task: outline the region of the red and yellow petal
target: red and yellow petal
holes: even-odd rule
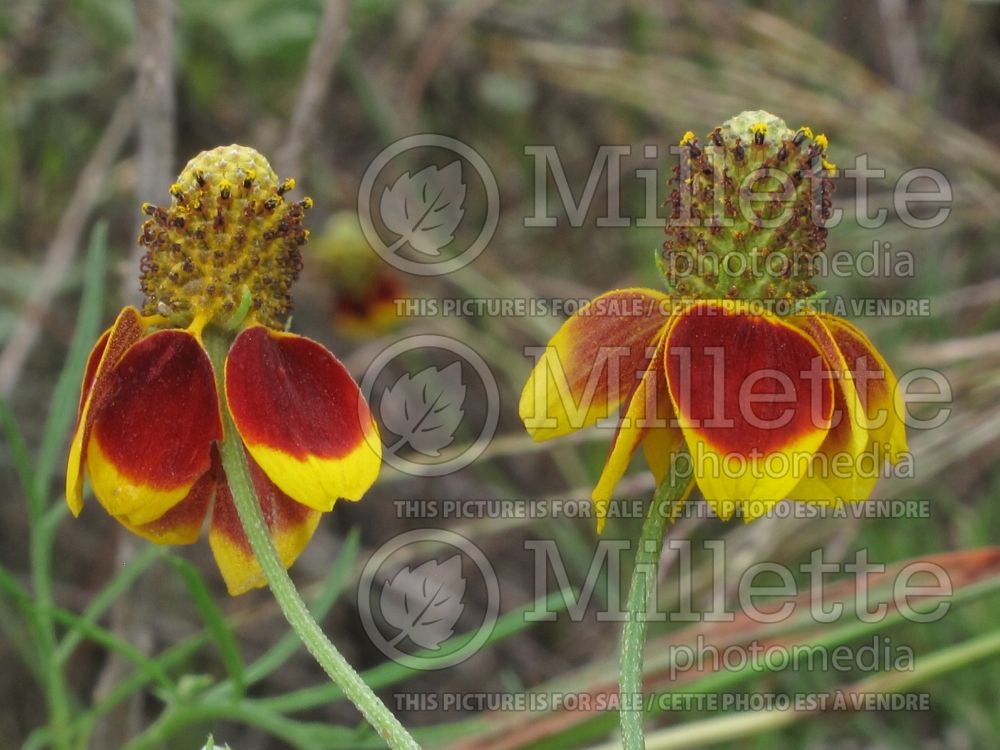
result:
[[[869,443],[868,421],[852,373],[828,327],[824,323],[824,316],[810,314],[790,320],[810,337],[822,353],[828,369],[834,377],[834,410],[830,430],[811,462],[807,474],[790,494],[796,500],[823,503],[835,503],[844,500],[866,500],[875,482],[859,473],[861,458]]]
[[[885,361],[866,337],[856,328],[842,319],[827,315],[816,316],[837,347],[857,399],[857,423],[863,425],[847,447],[843,427],[831,428],[830,435],[818,451],[811,476],[794,489],[793,497],[800,500],[825,503],[866,501],[874,490],[886,460],[897,461],[906,448],[902,401],[895,378]]]
[[[666,336],[661,334],[655,349],[639,382],[628,399],[628,403],[616,430],[608,456],[597,484],[592,493],[598,534],[603,531],[607,517],[609,504],[615,487],[624,475],[637,447],[656,433],[654,445],[657,452],[664,451],[663,460],[668,461],[683,439],[680,430],[670,424],[673,415],[662,364]],[[658,454],[656,458],[658,468],[661,458]]]
[[[267,581],[245,535],[227,483],[221,482],[219,487],[213,512],[209,540],[213,554],[230,594],[235,596],[265,585]],[[314,533],[322,514],[293,500],[276,486],[250,456],[248,457],[250,473],[261,509],[280,559],[285,568],[290,567],[304,549]]]
[[[657,486],[663,483],[669,473],[675,469],[675,455],[684,442],[683,433],[677,426],[668,395],[663,415],[667,420],[668,427],[650,429],[643,438],[641,444],[644,456]]]
[[[563,324],[537,361],[520,397],[519,415],[527,430],[537,440],[550,439],[594,424],[612,416],[634,387],[636,374],[644,369],[648,346],[654,345],[670,315],[671,303],[667,295],[648,289],[631,288],[609,292],[594,299]]]
[[[87,467],[95,495],[109,513],[131,526],[143,526],[156,520],[187,497],[198,480],[211,468],[211,443],[222,438],[222,426],[213,369],[207,355],[194,335],[182,330],[158,331],[131,346],[101,381],[109,395],[94,412],[86,448]]]
[[[123,316],[127,319],[131,317],[131,312],[135,308],[126,308],[120,314],[114,325],[103,332],[89,354],[84,373],[78,405],[77,422],[79,423],[88,397],[92,388],[109,341],[113,332],[118,326],[118,322]],[[134,340],[138,340],[141,335],[140,331],[140,336],[136,336]],[[125,330],[129,329],[126,323]]]
[[[225,394],[236,427],[250,454],[272,481],[291,498],[315,510],[329,511],[338,499],[359,500],[375,480],[381,464],[381,443],[367,404],[347,369],[325,348],[310,339],[255,326],[239,334],[225,362]]]
[[[85,369],[78,409],[77,424],[71,441],[66,470],[66,501],[73,515],[78,517],[83,505],[83,481],[84,455],[93,415],[107,399],[109,392],[107,374],[129,347],[138,341],[143,333],[142,320],[136,308],[126,307],[120,313],[113,326],[104,332],[90,353]]]
[[[896,378],[888,364],[865,334],[844,319],[829,315],[822,315],[822,320],[836,342],[856,383],[859,397],[868,422],[869,432],[868,448],[878,450],[881,455],[895,464],[907,450],[905,427],[905,406]]]
[[[735,301],[700,301],[681,313],[667,335],[665,366],[671,401],[691,452],[695,477],[707,501],[721,518],[728,519],[739,505],[746,521],[757,517],[788,495],[806,471],[810,461],[829,430],[834,401],[833,385],[821,352],[810,336],[773,314],[760,314]]]
[[[116,519],[132,532],[154,543],[166,545],[183,545],[195,543],[200,536],[202,527],[216,493],[219,482],[219,475],[214,467],[197,480],[186,497],[153,522],[134,526],[121,516]]]

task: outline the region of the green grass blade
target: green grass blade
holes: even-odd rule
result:
[[[30,524],[34,525],[40,523],[43,510],[40,496],[36,492],[36,477],[22,433],[13,414],[5,401],[0,400],[0,423],[21,485],[27,497],[27,504]]]
[[[326,750],[363,750],[367,748],[385,748],[385,742],[376,736],[370,743],[361,742],[356,729],[325,723],[298,721],[264,709],[247,702],[238,703],[220,702],[201,702],[197,704],[188,704],[166,712],[141,734],[125,745],[123,750],[150,750],[163,747],[166,741],[186,728],[223,721],[232,721],[254,727],[282,741],[292,747],[307,750],[322,748]]]
[[[291,692],[280,696],[254,701],[255,704],[277,712],[292,712],[310,709],[342,698],[343,694],[339,687],[333,684],[324,684]],[[426,674],[426,672],[392,662],[387,662],[361,673],[361,677],[373,690],[382,689],[399,683],[412,676]],[[535,624],[525,619],[524,613],[540,606],[538,601],[504,614],[497,620],[491,636],[484,644],[485,648]],[[565,608],[568,597],[566,591],[559,591],[541,600],[546,611],[558,612]],[[462,634],[446,641],[441,647],[458,648],[475,636],[475,632]],[[430,657],[436,652],[429,650],[416,652],[415,656]]]
[[[141,670],[137,670],[115,685],[106,697],[77,716],[71,728],[73,732],[79,736],[86,737],[96,721],[150,683],[150,674]],[[170,647],[151,659],[160,671],[165,673],[169,670],[185,662],[211,641],[209,635],[203,632]],[[85,741],[81,745],[86,746]]]
[[[66,359],[55,388],[43,433],[36,464],[35,491],[42,498],[47,494],[55,466],[61,456],[65,437],[75,421],[79,391],[86,360],[98,336],[102,313],[107,261],[107,221],[96,222],[91,234],[85,263],[83,292],[76,326]]]
[[[39,727],[28,736],[20,750],[41,750],[45,748],[50,748],[52,743],[52,730],[48,727]]]
[[[11,573],[0,565],[0,589],[7,597],[13,601],[18,611],[24,619],[33,637],[37,639],[39,624],[33,601],[29,593],[25,590]]]
[[[167,559],[179,573],[189,592],[209,633],[219,649],[220,655],[238,695],[245,693],[246,681],[246,668],[234,635],[196,566],[182,558],[172,555]]]
[[[768,670],[766,662],[760,670],[749,664],[737,669],[709,672],[703,677],[673,686],[662,686],[657,693],[669,693],[679,690],[690,693],[721,693],[770,674],[780,674],[780,670]],[[822,648],[830,648],[875,634],[906,621],[900,610],[894,610],[884,618],[869,623],[855,619],[811,635],[803,643]],[[618,718],[612,713],[604,713],[568,729],[561,735],[541,739],[532,745],[533,750],[554,750],[561,748],[574,747],[593,742],[615,730]],[[931,612],[939,602],[947,599],[954,607],[1000,592],[1000,576],[994,576],[964,588],[947,597],[928,597],[910,603],[915,612]],[[658,716],[665,708],[654,700],[646,717]],[[658,666],[662,668],[671,663],[669,659]],[[552,685],[545,685],[540,689],[552,689]]]
[[[170,693],[175,692],[175,685],[159,664],[113,632],[88,621],[72,612],[53,606],[50,611],[53,620],[80,632],[88,639],[108,650],[118,653],[134,664],[149,681],[154,682]]]
[[[0,597],[0,636],[3,640],[19,657],[38,684],[42,684],[43,674],[34,646],[36,642],[35,626],[30,616],[23,616],[2,597]]]
[[[650,750],[676,750],[706,746],[728,740],[737,740],[744,744],[753,736],[822,715],[819,711],[783,711],[770,709],[763,711],[743,711],[713,717],[650,733],[645,740]],[[997,657],[1000,653],[1000,632],[994,631],[919,658],[911,671],[893,671],[877,674],[849,687],[860,696],[884,693],[898,693],[938,677],[979,662]],[[607,744],[596,750],[611,750],[612,745]]]
[[[81,619],[88,623],[96,623],[118,598],[131,586],[133,582],[155,562],[164,556],[165,548],[148,544],[140,553],[130,560],[126,566],[95,595],[82,614]],[[82,631],[72,628],[63,638],[57,647],[56,657],[63,665],[84,638]]]

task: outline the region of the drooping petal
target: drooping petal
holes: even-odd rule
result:
[[[896,378],[888,364],[869,339],[857,328],[843,319],[828,314],[821,317],[836,342],[855,381],[862,406],[868,422],[869,433],[865,453],[875,465],[875,471],[879,471],[887,459],[895,465],[908,450],[905,431],[905,406]]]
[[[236,428],[252,456],[270,479],[285,493],[302,504],[321,511],[329,511],[338,499],[359,500],[377,477],[381,460],[381,443],[367,404],[347,369],[324,347],[309,339],[256,326],[239,334],[227,357],[225,371],[226,396]]]
[[[519,414],[528,432],[537,440],[546,440],[586,427],[611,417],[634,387],[636,373],[642,371],[649,346],[654,345],[671,312],[670,298],[654,290],[631,288],[609,292],[594,299],[564,323],[538,359],[520,397]]]
[[[170,545],[183,545],[195,543],[200,536],[202,526],[210,508],[219,483],[219,476],[214,466],[197,480],[185,498],[154,521],[137,526],[130,523],[126,518],[119,517],[116,519],[132,532],[157,544]]]
[[[810,463],[808,473],[791,492],[791,497],[798,500],[828,504],[836,502],[867,499],[876,480],[859,473],[862,457],[869,443],[869,424],[853,375],[828,327],[824,324],[825,316],[811,314],[798,317],[790,321],[806,333],[821,351],[828,370],[834,377],[834,409],[829,432]]]
[[[95,495],[110,514],[135,527],[155,521],[184,499],[211,465],[211,443],[222,438],[222,426],[213,370],[208,357],[195,336],[182,330],[166,330],[154,333],[132,346],[102,380],[109,393],[103,404],[95,410],[87,446],[87,465]]]
[[[607,459],[597,484],[592,493],[598,533],[603,531],[608,513],[608,505],[615,487],[624,475],[637,447],[656,434],[656,449],[667,452],[663,459],[668,462],[683,438],[680,429],[670,424],[673,413],[666,384],[666,379],[662,363],[666,336],[661,334],[638,383],[633,390],[614,435]],[[656,460],[659,467],[660,456],[656,456]]]
[[[824,314],[823,321],[833,336],[856,380],[859,394],[869,422],[870,440],[890,450],[886,455],[894,462],[907,450],[905,431],[905,408],[897,380],[888,364],[865,334],[844,319]]]
[[[78,409],[77,424],[71,441],[66,470],[66,501],[73,515],[78,517],[83,505],[83,472],[86,446],[92,421],[92,416],[107,399],[109,392],[107,374],[128,348],[141,338],[143,331],[142,321],[137,310],[127,306],[120,313],[113,326],[104,332],[90,353],[85,369]]]
[[[728,519],[739,505],[746,521],[757,518],[786,496],[805,473],[812,456],[829,429],[834,399],[832,381],[818,347],[806,334],[774,315],[755,311],[735,301],[700,301],[678,316],[667,337],[665,365],[670,397],[692,455],[695,477],[705,497],[721,518]]]
[[[65,494],[67,503],[73,516],[78,518],[83,506],[84,465],[83,450],[88,432],[87,420],[85,416],[88,399],[111,334],[114,328],[110,328],[104,332],[95,345],[90,354],[85,368],[78,408],[77,418],[68,453],[65,483]]]
[[[229,593],[234,596],[265,585],[267,581],[245,535],[228,485],[221,481],[216,498],[209,535],[210,546]],[[290,567],[309,542],[318,524],[322,514],[295,501],[274,485],[252,457],[248,456],[250,475],[267,525],[281,561],[286,568]]]
[[[667,395],[662,417],[667,420],[668,426],[663,429],[650,429],[642,440],[643,455],[653,475],[656,486],[662,484],[669,472],[675,469],[674,457],[684,440],[683,434],[678,425]]]
[[[131,316],[130,311],[134,308],[127,308],[120,313],[115,325],[103,332],[89,354],[85,367],[78,405],[77,422],[79,422],[87,400],[90,393],[109,341],[113,332],[119,327],[118,322],[124,317],[127,321]],[[134,339],[138,341],[138,336]]]

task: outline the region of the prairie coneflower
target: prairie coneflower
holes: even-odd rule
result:
[[[658,262],[669,292],[635,288],[612,291],[598,297],[563,324],[537,362],[522,393],[519,412],[528,431],[539,441],[608,420],[621,408],[608,458],[592,495],[600,531],[605,522],[612,493],[639,445],[659,483],[671,469],[671,457],[685,444],[691,455],[693,477],[708,503],[725,520],[738,509],[745,520],[754,520],[784,498],[829,503],[867,500],[886,460],[895,463],[906,450],[901,400],[893,373],[869,339],[848,321],[823,312],[811,280],[825,242],[833,166],[826,158],[827,138],[804,127],[794,131],[773,115],[759,111],[742,113],[711,132],[703,143],[689,132],[681,140],[681,162],[676,170],[667,241]]]
[[[203,152],[190,161],[170,190],[173,200],[168,208],[145,205],[146,220],[139,242],[147,248],[140,283],[145,297],[142,311],[127,306],[95,345],[87,364],[67,468],[66,497],[74,516],[82,510],[84,474],[88,474],[96,498],[113,517],[135,533],[160,544],[187,544],[196,541],[206,517],[211,516],[209,542],[230,594],[238,594],[266,583],[239,521],[218,453],[228,415],[245,449],[251,479],[281,562],[288,568],[310,540],[322,513],[331,510],[338,499],[359,500],[377,477],[381,456],[377,430],[361,393],[344,366],[320,344],[284,330],[290,307],[289,289],[301,269],[300,247],[308,236],[301,222],[311,200],[289,202],[284,195],[295,186],[292,180],[279,181],[266,160],[254,150],[236,145]]]

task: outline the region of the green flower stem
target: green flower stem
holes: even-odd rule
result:
[[[643,682],[643,657],[651,595],[655,590],[657,573],[666,527],[673,514],[685,497],[691,480],[672,471],[657,488],[651,501],[639,538],[626,606],[627,615],[622,632],[620,664],[620,722],[623,750],[644,750],[643,719],[645,712],[642,696]],[[672,464],[676,468],[680,460],[688,456],[686,446],[682,443]]]
[[[367,685],[323,632],[310,613],[280,560],[268,531],[251,479],[244,449],[223,398],[222,407],[225,437],[220,446],[220,455],[236,509],[252,550],[285,617],[306,648],[329,676],[393,750],[419,750],[419,746],[394,715]],[[212,331],[205,331],[205,342],[220,381],[219,390],[221,396],[223,367],[229,344],[229,337],[212,335]]]

